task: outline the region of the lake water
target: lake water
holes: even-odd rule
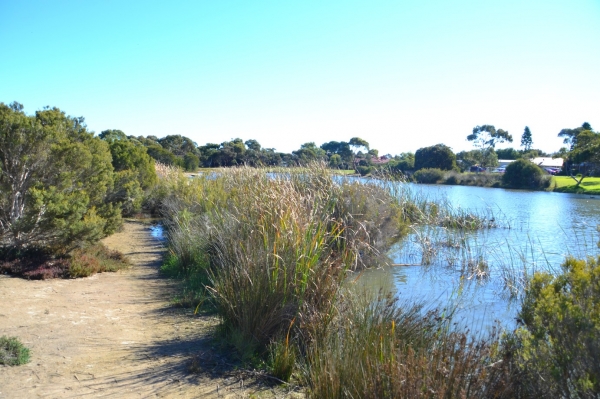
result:
[[[519,300],[510,299],[510,291],[506,289],[510,269],[522,276],[523,269],[530,273],[534,270],[560,270],[560,265],[568,255],[579,257],[597,256],[599,235],[597,229],[600,224],[600,200],[590,196],[543,192],[533,192],[476,187],[408,184],[409,189],[432,200],[446,201],[452,208],[467,210],[494,218],[499,227],[470,233],[458,232],[440,228],[426,228],[418,230],[390,252],[390,259],[395,264],[409,265],[367,271],[360,277],[360,283],[374,290],[382,289],[391,291],[405,302],[423,301],[431,308],[456,308],[455,321],[469,328],[474,332],[484,330],[498,323],[504,328],[513,329]],[[464,267],[470,261],[484,261],[488,278],[480,279]],[[428,266],[421,265],[423,242],[430,243],[437,252]],[[453,249],[447,242],[463,242],[462,249]]]

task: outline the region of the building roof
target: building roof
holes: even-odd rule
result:
[[[563,166],[563,158],[540,157],[539,157],[533,159],[530,161],[541,167],[554,167],[559,168]]]

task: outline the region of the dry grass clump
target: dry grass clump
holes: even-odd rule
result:
[[[381,260],[385,249],[400,237],[398,230],[403,221],[402,212],[394,196],[378,184],[366,185],[356,182],[335,183],[325,168],[313,167],[300,171],[270,176],[261,170],[245,168],[225,170],[190,180],[169,180],[173,194],[163,201],[170,248],[184,274],[200,269],[205,271],[212,300],[223,320],[224,329],[238,345],[241,352],[264,352],[274,341],[282,339],[292,320],[297,320],[291,332],[291,340],[309,341],[328,322],[335,297],[346,270],[360,268]]]
[[[468,337],[468,332],[453,332],[449,327],[451,319],[442,317],[436,310],[423,314],[422,306],[413,304],[400,305],[392,298],[379,298],[374,301],[355,297],[341,302],[341,311],[333,321],[323,339],[313,342],[308,351],[304,377],[308,388],[308,396],[312,398],[466,398],[498,397],[505,391],[504,372],[498,365],[498,356],[495,336],[479,340]]]

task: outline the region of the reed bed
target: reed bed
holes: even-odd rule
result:
[[[376,184],[364,184],[358,181],[339,184],[333,180],[326,169],[316,166],[311,168],[271,176],[260,170],[245,168],[224,170],[190,179],[174,176],[167,179],[171,194],[162,200],[171,253],[182,275],[203,272],[206,277],[205,290],[223,321],[223,330],[242,355],[264,354],[272,344],[285,336],[301,348],[319,334],[319,329],[328,323],[339,288],[347,270],[355,270],[386,261],[385,253],[391,244],[399,240],[409,221],[402,212],[398,200],[388,191]]]
[[[454,332],[450,329],[451,317],[443,317],[435,310],[423,315],[423,304],[398,304],[396,299],[380,297],[374,301],[367,296],[355,295],[340,301],[341,312],[329,325],[330,330],[324,339],[317,341],[310,347],[304,372],[309,398],[465,398],[500,397],[509,392],[499,354],[496,333],[484,339],[473,339],[467,332]]]
[[[487,336],[473,337],[470,332],[454,324],[451,310],[426,310],[422,304],[400,304],[392,298],[363,296],[348,287],[348,272],[387,263],[388,250],[395,246],[424,265],[443,266],[461,274],[461,281],[486,281],[493,273],[518,292],[527,291],[529,279],[536,270],[527,263],[543,264],[540,259],[528,260],[528,251],[513,253],[498,270],[490,270],[489,264],[494,255],[490,249],[503,243],[485,243],[485,234],[474,236],[491,228],[504,227],[492,213],[475,213],[453,208],[443,201],[432,201],[402,184],[384,179],[333,178],[323,165],[312,165],[306,168],[268,173],[264,170],[245,168],[217,170],[189,179],[175,169],[161,169],[161,183],[153,195],[164,217],[170,252],[164,268],[174,275],[195,281],[191,295],[199,303],[210,304],[222,320],[219,332],[244,360],[267,366],[273,376],[285,381],[292,379],[306,387],[308,398],[386,398],[419,397],[432,398],[531,397],[537,381],[524,371],[530,363],[524,357],[522,334],[502,336],[494,330]]]

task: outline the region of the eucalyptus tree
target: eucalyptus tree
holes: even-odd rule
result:
[[[472,133],[467,136],[467,140],[473,142],[473,144],[479,151],[479,160],[482,167],[489,166],[490,154],[495,148],[496,144],[513,141],[512,135],[511,135],[506,131],[502,129],[497,129],[492,125],[483,125],[474,127]]]
[[[561,130],[557,136],[563,138],[563,143],[569,145],[570,150],[574,149],[577,143],[577,136],[584,131],[591,131],[593,130],[591,126],[588,122],[584,122],[581,126],[573,129],[566,128]]]

